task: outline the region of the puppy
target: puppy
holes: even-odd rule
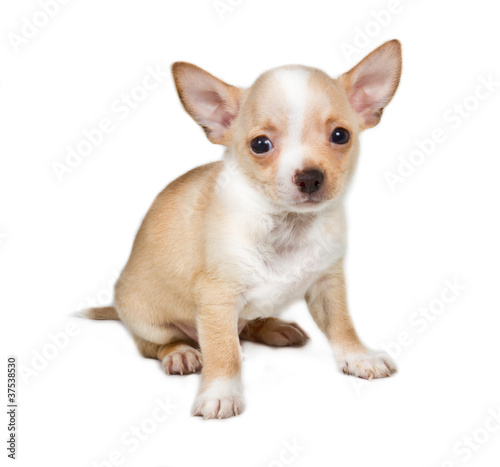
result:
[[[231,86],[192,64],[180,62],[174,63],[172,70],[177,92],[186,111],[204,130],[209,141],[226,147],[223,160],[195,168],[172,182],[157,196],[138,231],[130,257],[115,286],[115,306],[87,310],[87,316],[94,319],[120,319],[130,331],[143,357],[159,359],[167,374],[185,374],[202,370],[202,383],[192,414],[209,419],[235,416],[242,412],[244,405],[241,381],[240,338],[276,346],[303,345],[309,338],[298,325],[274,317],[292,302],[304,298],[312,316],[331,344],[338,366],[344,373],[367,379],[387,377],[397,370],[387,355],[370,351],[358,338],[347,307],[343,260],[345,254],[346,234],[343,199],[358,160],[360,132],[378,124],[384,109],[396,92],[401,72],[401,45],[396,39],[379,47],[348,72],[335,79],[317,69],[301,66],[282,66],[266,72],[247,90]]]

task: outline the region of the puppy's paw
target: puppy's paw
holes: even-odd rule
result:
[[[232,380],[229,381],[217,380],[210,384],[210,386],[197,397],[194,404],[192,416],[200,416],[204,419],[223,419],[238,415],[244,410],[244,402],[240,383]]]
[[[365,352],[345,354],[337,359],[341,371],[345,374],[350,375],[369,380],[373,379],[389,377],[398,370],[392,360],[386,353],[367,350]]]
[[[170,375],[177,374],[183,375],[196,372],[202,369],[202,356],[200,351],[188,345],[182,345],[173,350],[164,357],[161,363],[166,373]]]
[[[277,318],[267,318],[265,319],[260,319],[248,322],[241,336],[242,338],[263,343],[272,346],[302,346],[310,339],[301,327],[295,323],[283,321]]]
[[[308,335],[295,323],[289,323],[283,322],[278,325],[270,329],[263,333],[262,338],[265,343],[272,346],[303,346],[309,339]]]

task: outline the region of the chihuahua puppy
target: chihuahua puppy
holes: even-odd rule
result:
[[[186,111],[203,128],[210,142],[226,146],[223,160],[195,168],[172,182],[158,195],[138,231],[130,257],[115,286],[115,306],[87,310],[87,316],[94,319],[120,319],[130,331],[141,354],[145,357],[158,359],[168,374],[186,374],[202,370],[202,383],[192,414],[208,419],[232,417],[242,412],[244,405],[241,383],[240,338],[276,346],[303,345],[309,337],[298,325],[274,317],[292,302],[304,298],[312,316],[331,344],[339,369],[347,374],[367,379],[388,377],[397,370],[388,356],[368,349],[359,339],[348,312],[343,264],[346,236],[343,199],[358,160],[360,132],[378,124],[384,109],[396,92],[401,72],[401,45],[396,39],[380,46],[349,71],[335,80],[318,69],[302,66],[283,66],[264,72],[248,90],[227,84],[195,65],[179,62],[173,64],[172,71],[178,94]]]

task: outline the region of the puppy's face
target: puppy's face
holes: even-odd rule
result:
[[[185,63],[176,63],[173,67],[174,77],[180,97],[186,109],[203,128],[211,142],[228,145],[231,155],[250,183],[283,211],[298,212],[320,210],[342,194],[353,172],[359,152],[359,135],[362,130],[377,125],[384,108],[392,97],[397,87],[401,70],[401,53],[399,41],[390,41],[377,49],[351,70],[336,80],[319,70],[300,66],[286,66],[271,70],[260,76],[250,89],[244,90],[226,84],[199,68]]]
[[[238,164],[256,187],[261,190],[275,203],[290,211],[302,211],[316,209],[341,193],[352,171],[358,152],[359,123],[342,86],[321,71],[300,66],[289,66],[272,70],[261,76],[242,98],[240,108],[231,129],[231,145]]]

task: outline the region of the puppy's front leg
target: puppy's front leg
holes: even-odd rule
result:
[[[239,307],[235,299],[228,294],[211,292],[203,297],[202,303],[200,303],[197,322],[199,341],[203,358],[202,381],[200,393],[194,403],[193,415],[201,416],[205,419],[224,418],[232,417],[241,413],[244,405],[241,383],[241,357],[238,324]]]
[[[345,280],[342,260],[339,260],[326,274],[316,281],[306,294],[306,301],[312,316],[320,328],[326,335],[334,351],[335,357],[339,367],[343,373],[366,379],[381,378],[389,376],[396,371],[396,367],[387,354],[373,351],[365,347],[359,338],[354,328],[347,306]]]

